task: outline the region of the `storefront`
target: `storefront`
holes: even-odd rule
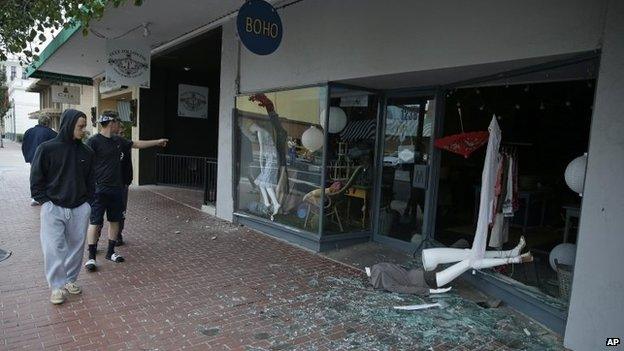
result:
[[[420,247],[471,243],[475,199],[480,187],[474,176],[482,166],[483,150],[477,150],[466,159],[435,147],[436,140],[465,132],[485,130],[493,114],[499,116],[505,142],[517,148],[520,155],[518,183],[522,183],[522,205],[511,224],[507,245],[513,245],[519,233],[525,235],[532,249],[545,251],[535,270],[520,268],[518,272],[477,272],[467,277],[483,290],[506,298],[508,303],[562,333],[567,325],[566,346],[582,350],[603,341],[594,336],[617,330],[624,322],[612,309],[621,305],[621,277],[608,268],[620,259],[622,215],[622,149],[621,62],[624,52],[621,45],[623,8],[617,1],[488,1],[477,4],[457,1],[423,2],[339,1],[304,0],[273,3],[283,23],[283,37],[278,50],[268,55],[253,54],[240,43],[236,28],[236,10],[241,3],[222,1],[217,8],[183,7],[185,23],[172,23],[166,2],[147,2],[141,16],[153,23],[152,56],[155,63],[168,50],[218,28],[220,48],[219,84],[215,127],[205,139],[218,145],[216,216],[235,221],[318,252],[372,240],[414,253]],[[547,289],[559,295],[547,257],[555,243],[576,242],[575,276],[569,306],[542,297]],[[150,126],[163,126],[168,116],[153,114],[168,95],[151,89],[140,96],[135,137],[150,136]],[[562,168],[582,152],[588,152],[587,177],[582,200],[563,187]],[[42,70],[92,77],[101,73],[96,49],[90,51],[76,73],[59,58],[41,66]],[[102,43],[73,36],[67,49]],[[590,314],[608,322],[594,323],[585,332],[582,319]],[[553,198],[546,189],[567,193],[566,198]],[[571,218],[566,230],[559,232],[564,221],[558,214]],[[538,279],[518,279],[518,275],[540,275]],[[155,104],[145,102],[151,93]],[[595,307],[590,301],[603,301]]]

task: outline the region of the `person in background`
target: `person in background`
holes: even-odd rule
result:
[[[79,294],[83,291],[76,282],[81,266],[85,240],[91,209],[89,202],[94,194],[93,172],[94,152],[81,142],[86,124],[86,117],[84,113],[73,109],[63,111],[59,134],[54,139],[44,142],[37,148],[33,158],[30,176],[31,197],[42,204],[40,218],[40,238],[44,259],[46,279],[52,291],[50,301],[54,304],[62,304],[66,299],[66,294]]]
[[[130,147],[141,149],[157,146],[165,147],[168,141],[167,139],[130,141],[115,135],[119,127],[117,123],[118,116],[117,112],[108,110],[102,113],[98,120],[101,127],[100,132],[89,139],[86,144],[95,152],[94,170],[96,187],[92,205],[92,211],[87,235],[89,258],[85,265],[88,271],[93,271],[97,269],[96,261],[97,243],[105,214],[109,223],[108,232],[109,239],[107,252],[105,258],[113,262],[119,263],[124,261],[123,257],[115,252],[116,243],[118,239],[119,225],[123,215],[123,190],[124,184],[122,176],[122,161],[126,158],[131,156],[126,152]]]
[[[48,116],[41,116],[38,120],[38,125],[28,129],[24,134],[21,148],[26,163],[31,163],[35,154],[37,147],[42,143],[56,137],[57,133],[49,127],[50,119]],[[36,206],[41,204],[32,198],[31,202],[31,206]]]

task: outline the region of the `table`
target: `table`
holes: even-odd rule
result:
[[[363,230],[366,226],[366,218],[367,208],[368,194],[371,187],[354,185],[349,188],[345,194],[348,198],[347,205],[347,219],[349,219],[350,213],[351,198],[358,198],[363,200],[362,215],[361,221]]]
[[[563,207],[565,211],[565,226],[563,236],[563,243],[566,243],[568,239],[571,220],[571,218],[577,218],[577,221],[580,217],[580,207],[576,206],[563,206]]]

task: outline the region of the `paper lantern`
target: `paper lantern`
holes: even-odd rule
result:
[[[566,183],[570,189],[582,195],[584,188],[585,175],[587,160],[587,152],[582,156],[578,157],[570,162],[567,167],[565,171],[564,176]]]
[[[313,152],[319,149],[323,146],[324,136],[323,132],[314,126],[309,127],[302,135],[301,139],[302,145],[306,148],[311,152]]]
[[[325,110],[322,111],[320,115],[320,123],[323,128],[328,130],[328,132],[333,134],[338,133],[344,129],[347,123],[347,117],[345,112],[339,107],[330,107],[329,114],[328,119],[329,117],[329,129],[325,128]]]
[[[569,243],[563,243],[556,246],[552,250],[549,255],[549,262],[552,269],[556,270],[555,262],[555,258],[559,264],[561,264],[573,266],[575,262],[576,249],[576,245]]]

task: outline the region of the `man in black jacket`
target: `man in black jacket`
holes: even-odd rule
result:
[[[53,139],[43,143],[37,148],[32,163],[30,181],[32,198],[42,204],[40,233],[45,265],[45,276],[52,291],[50,301],[54,304],[61,304],[66,300],[66,293],[81,294],[81,288],[75,283],[81,267],[85,240],[91,209],[89,202],[94,193],[93,170],[94,155],[92,150],[82,143],[86,121],[85,113],[72,109],[63,111],[59,135]]]
[[[21,148],[26,163],[31,163],[33,159],[37,147],[44,142],[52,139],[56,137],[57,133],[49,127],[50,119],[47,115],[39,117],[37,125],[27,130],[24,135]],[[34,198],[31,202],[31,206],[41,205]]]

